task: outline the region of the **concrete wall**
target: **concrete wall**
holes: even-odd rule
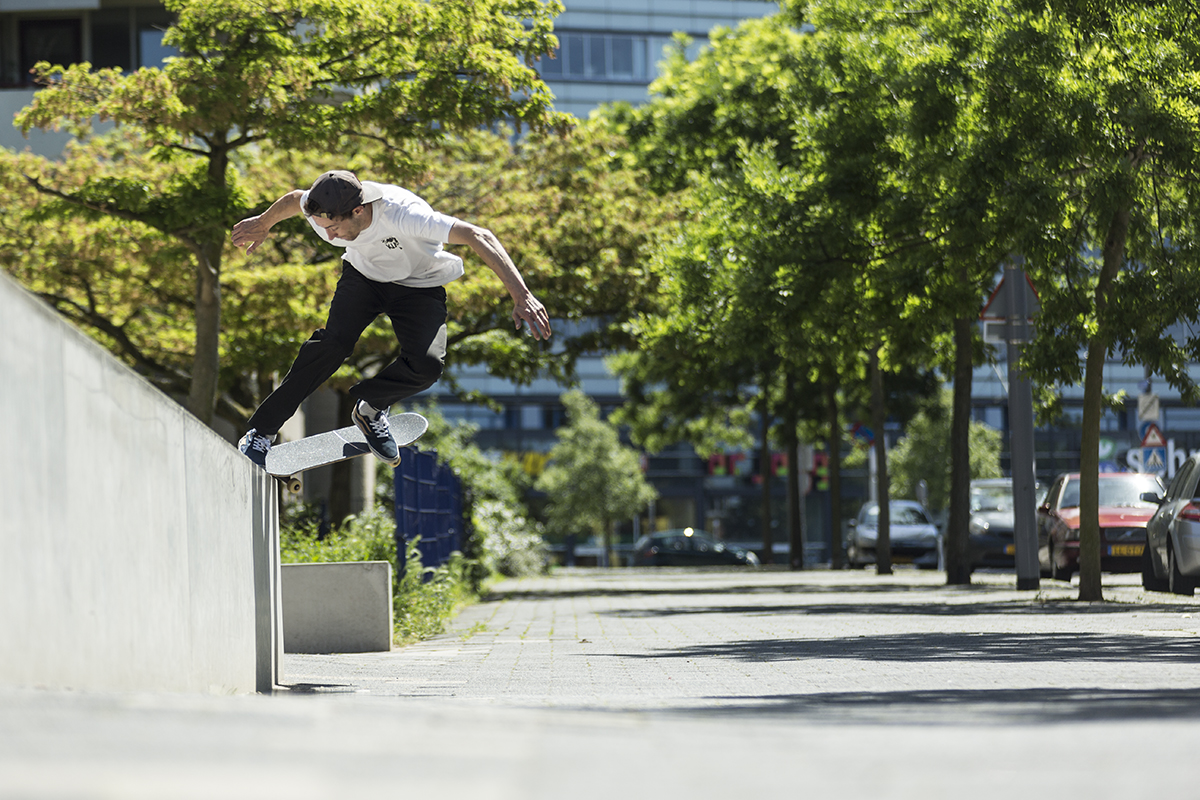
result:
[[[94,690],[269,691],[277,681],[282,650],[279,604],[278,511],[276,485],[231,446],[0,272],[0,685]]]
[[[282,588],[284,642],[286,653],[340,653],[390,651],[393,623],[392,580],[391,565],[385,561],[297,564],[283,565]]]

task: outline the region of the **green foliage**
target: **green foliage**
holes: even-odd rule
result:
[[[631,397],[619,420],[632,426],[634,440],[652,449],[684,438],[703,451],[719,446],[730,409],[764,408],[793,427],[802,419],[826,421],[824,390],[788,392],[786,386],[843,386],[847,406],[862,403],[866,354],[879,349],[887,372],[928,371],[946,348],[948,320],[961,313],[959,277],[930,280],[946,268],[947,253],[935,249],[939,224],[927,210],[932,204],[919,181],[928,164],[916,164],[906,111],[914,103],[908,75],[931,47],[918,31],[872,23],[873,3],[831,2],[787,6],[781,14],[714,33],[710,46],[690,62],[680,46],[664,65],[651,102],[639,110],[613,109],[609,123],[628,132],[635,156],[661,190],[691,189],[682,206],[689,213],[678,234],[657,254],[666,303],[629,325],[639,342],[639,352],[613,360]],[[819,18],[815,31],[803,31],[798,21]],[[955,297],[933,291],[938,285],[955,287]],[[966,292],[978,307],[983,289]],[[978,229],[975,220],[962,220],[960,228]]]
[[[613,522],[637,514],[657,494],[642,473],[638,452],[620,443],[616,428],[601,419],[597,405],[581,391],[566,392],[561,398],[567,412],[568,423],[557,431],[558,441],[551,451],[549,464],[537,482],[537,488],[548,495],[547,526],[554,535],[561,536],[589,532],[607,537]]]
[[[557,317],[598,319],[573,336],[557,330],[555,351],[511,330],[511,303],[499,280],[467,251],[468,274],[449,286],[451,363],[487,365],[494,373],[524,380],[542,370],[565,379],[579,354],[629,343],[622,321],[656,303],[657,276],[644,258],[672,210],[669,199],[648,197],[635,171],[615,166],[621,140],[600,131],[583,128],[568,137],[527,137],[517,144],[502,132],[472,131],[433,147],[408,151],[420,171],[408,185],[444,212],[487,225],[499,235],[529,283]],[[171,186],[183,167],[153,159],[144,136],[127,128],[69,147],[66,160],[58,164],[26,155],[0,153],[0,182],[6,190],[7,231],[0,232],[0,263],[172,395],[189,392],[196,334],[195,277],[179,266],[194,256],[178,238],[145,222],[133,222],[37,191],[22,176],[31,175],[78,201],[122,203],[142,213],[169,200],[153,196],[158,186]],[[319,240],[298,218],[276,227],[271,242],[250,257],[231,247],[222,255],[218,414],[239,427],[271,388],[273,375],[287,370],[299,345],[323,323],[337,278],[337,250]],[[261,208],[286,191],[307,184],[334,160],[376,179],[401,181],[403,175],[383,171],[383,148],[377,144],[359,143],[337,153],[281,151],[268,146],[232,157],[244,203]],[[334,388],[345,388],[397,357],[398,344],[385,320],[368,328],[353,357],[332,380]],[[113,178],[128,179],[137,190],[115,196]],[[190,194],[179,203],[198,206],[202,199]]]
[[[418,550],[419,537],[407,542],[403,572],[399,572],[395,538],[395,523],[387,509],[381,506],[348,519],[342,527],[333,529],[324,539],[319,537],[316,521],[281,526],[280,543],[282,563],[317,563],[367,561],[388,561],[393,571],[394,639],[397,644],[428,638],[443,631],[448,621],[460,606],[475,599],[475,594],[469,579],[469,562],[459,554],[455,554],[448,564],[435,568],[423,568]]]
[[[547,562],[546,547],[537,522],[526,517],[517,508],[494,499],[475,501],[472,511],[475,536],[481,539],[481,545],[478,549],[478,558],[488,573],[516,577],[540,574],[545,571]]]
[[[470,534],[463,551],[469,558],[468,574],[477,588],[494,575],[516,577],[541,573],[546,567],[545,546],[540,523],[530,517],[521,499],[530,480],[516,463],[490,458],[471,441],[478,427],[462,422],[452,425],[431,404],[418,409],[430,422],[430,429],[421,439],[423,447],[435,449],[441,462],[448,465],[461,480],[466,498],[465,510],[470,520]]]
[[[335,528],[324,538],[319,538],[318,523],[314,520],[302,520],[281,525],[280,542],[281,558],[284,563],[313,563],[347,561],[388,561],[395,571],[397,567],[394,536],[395,523],[386,508],[377,507],[358,515],[349,517],[342,526]]]
[[[93,117],[143,129],[153,145],[190,153],[214,153],[271,139],[278,147],[335,150],[345,135],[381,137],[391,143],[438,140],[447,128],[464,130],[508,117],[536,127],[565,125],[565,118],[550,111],[550,95],[528,62],[554,47],[550,21],[562,8],[555,3],[465,0],[319,0],[258,2],[254,0],[166,0],[177,20],[165,32],[164,45],[178,51],[162,68],[143,68],[127,74],[115,69],[93,71],[89,65],[37,65],[36,76],[48,86],[17,119],[21,128],[48,127],[67,121],[84,130]],[[392,151],[391,159],[405,159],[403,151]]]
[[[394,600],[394,622],[397,641],[401,643],[428,638],[444,631],[446,624],[458,608],[477,599],[470,577],[471,564],[459,553],[452,554],[448,563],[436,568],[423,568],[418,550],[419,536],[406,543],[405,571],[396,585]]]
[[[220,357],[223,303],[221,281],[228,229],[256,205],[233,166],[238,150],[294,149],[319,154],[345,153],[353,142],[373,143],[381,172],[413,174],[425,147],[454,131],[469,131],[506,119],[539,130],[567,130],[570,118],[552,110],[549,92],[529,63],[555,46],[550,22],[562,7],[536,0],[269,0],[167,0],[166,7],[177,16],[164,34],[164,44],[177,52],[162,68],[92,70],[90,64],[37,64],[32,71],[43,88],[15,118],[20,129],[65,127],[80,137],[88,136],[94,121],[109,121],[138,140],[145,152],[95,173],[85,166],[72,172],[45,158],[21,167],[40,191],[85,211],[153,228],[177,245],[169,269],[192,276],[193,317],[194,333],[189,367],[158,369],[160,383],[188,383],[188,408],[203,421],[210,422],[223,388]],[[236,420],[253,404],[226,397],[226,415]],[[89,310],[99,330],[108,320],[100,310]],[[253,378],[241,386],[255,395]]]
[[[950,431],[952,412],[952,391],[945,389],[906,425],[904,436],[889,454],[888,465],[896,496],[915,498],[917,485],[922,479],[927,483],[929,509],[936,514],[948,506],[951,482]],[[1002,438],[1001,433],[973,419],[970,424],[970,479],[1001,478],[1000,461]]]

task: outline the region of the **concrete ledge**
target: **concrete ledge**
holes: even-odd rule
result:
[[[233,446],[61,318],[0,270],[0,511],[0,686],[99,691],[268,692],[275,685],[282,653],[279,619],[278,491],[274,480],[248,462]]]
[[[316,654],[390,651],[393,623],[392,582],[391,565],[385,561],[370,562],[347,562],[282,565],[282,584],[283,643],[285,652]]]

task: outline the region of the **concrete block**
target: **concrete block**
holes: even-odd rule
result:
[[[347,562],[282,565],[282,602],[284,651],[291,653],[340,653],[390,651],[393,625],[392,580],[391,565],[384,561],[370,562]]]

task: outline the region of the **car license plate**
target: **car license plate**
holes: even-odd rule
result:
[[[1143,549],[1143,545],[1137,544],[1135,545],[1113,545],[1109,547],[1109,555],[1114,556],[1138,556],[1142,555]]]
[[[1004,549],[1005,555],[1015,555],[1016,550],[1015,545],[1006,545]]]

